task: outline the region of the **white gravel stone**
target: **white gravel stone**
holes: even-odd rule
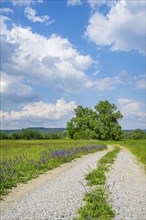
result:
[[[13,204],[7,207],[1,206],[1,220],[71,220],[76,215],[76,211],[83,203],[82,198],[85,193],[86,189],[85,189],[84,185],[86,185],[85,176],[89,171],[89,165],[92,170],[96,167],[98,160],[108,151],[102,151],[95,153],[88,156],[83,159],[79,160],[73,164],[70,168],[62,171],[56,175],[50,178],[46,184],[31,192],[27,193],[20,198]]]
[[[112,205],[114,210],[116,211],[116,215],[114,219],[115,220],[146,220],[146,177],[143,169],[138,163],[134,156],[127,149],[123,148],[119,154],[111,170],[107,175],[107,185],[109,190],[111,194],[109,200]]]

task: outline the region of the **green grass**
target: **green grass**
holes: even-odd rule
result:
[[[86,180],[88,180],[88,185],[101,185],[105,184],[106,180],[106,178],[105,173],[109,171],[111,165],[113,164],[117,154],[119,152],[119,148],[116,148],[115,150],[108,152],[105,156],[101,158],[96,169],[95,169],[86,176]]]
[[[29,141],[20,140],[14,141],[6,140],[0,142],[0,150],[1,154],[0,161],[0,196],[7,194],[11,188],[15,186],[19,183],[25,183],[32,178],[36,178],[39,174],[52,169],[61,165],[62,164],[72,160],[85,154],[91,153],[103,149],[107,147],[100,142],[94,141],[82,141],[60,140],[38,140],[33,141],[27,140]],[[101,148],[94,148],[91,146],[102,146]]]
[[[79,215],[75,220],[86,220],[84,219],[91,220],[89,219],[96,220],[112,220],[115,214],[112,209],[111,205],[109,204],[108,203],[108,195],[105,188],[106,178],[105,173],[108,172],[111,166],[114,162],[118,153],[119,153],[120,149],[119,147],[116,147],[113,151],[109,152],[103,157],[100,159],[97,165],[97,168],[90,172],[86,177],[89,186],[94,186],[94,188],[92,187],[90,192],[86,193],[84,197],[84,201],[87,203],[77,211]]]
[[[81,215],[75,219],[78,220],[111,220],[114,216],[114,211],[113,213],[112,208],[107,202],[107,196],[104,188],[95,188],[97,189],[93,190],[85,195],[84,200],[86,201],[86,205],[82,207],[79,211],[79,215]]]
[[[132,140],[128,139],[130,140],[126,139],[128,140],[116,141],[111,141],[103,142],[108,145],[109,144],[113,144],[118,145],[116,144],[126,147],[128,149],[135,155],[139,162],[140,162],[145,165],[146,165],[146,139],[136,140]]]
[[[122,141],[121,144],[122,145],[128,148],[137,158],[140,162],[146,165],[146,140],[124,140],[126,141]]]

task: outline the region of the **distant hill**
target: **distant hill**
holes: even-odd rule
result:
[[[131,133],[135,130],[122,130],[126,133]],[[140,129],[144,132],[146,132],[146,129]]]
[[[42,133],[46,133],[50,134],[53,133],[57,133],[62,132],[66,130],[65,128],[51,128],[37,127],[28,127],[30,128],[25,128],[28,129],[37,130],[41,132]],[[18,133],[23,129],[16,129],[12,130],[0,130],[1,131],[5,132],[7,134],[14,133]],[[123,130],[124,132],[128,134],[133,132],[135,130]],[[145,133],[146,131],[145,129],[142,129]]]
[[[25,128],[28,129],[37,130],[41,132],[42,133],[46,133],[50,134],[53,133],[57,133],[62,132],[66,130],[65,128],[51,128],[37,127],[28,127],[30,128]],[[18,133],[23,129],[16,129],[12,130],[0,130],[1,131],[5,132],[7,134],[14,133]]]

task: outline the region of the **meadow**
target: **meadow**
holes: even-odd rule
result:
[[[94,152],[100,150],[105,149],[107,144],[119,145],[127,147],[138,159],[141,163],[146,164],[146,151],[145,140],[134,140],[112,141],[104,141],[106,142],[101,141],[89,140],[0,140],[0,150],[1,154],[0,161],[0,197],[8,193],[11,188],[16,186],[19,183],[25,183],[32,178],[36,178],[39,174],[52,169],[83,155]]]
[[[32,178],[36,178],[39,174],[52,169],[62,164],[70,161],[76,158],[86,154],[105,149],[106,145],[99,141],[86,141],[80,140],[82,141],[60,140],[17,140],[13,141],[9,140],[1,140],[0,145],[0,150],[1,154],[0,161],[0,183],[1,187],[0,192],[0,196],[7,194],[11,188],[15,186],[19,183],[25,183]]]

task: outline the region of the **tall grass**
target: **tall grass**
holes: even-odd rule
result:
[[[26,182],[31,179],[37,177],[41,173],[54,168],[77,157],[106,148],[106,146],[96,141],[81,141],[59,140],[51,140],[29,141],[8,141],[4,140],[6,141],[1,141],[0,149],[1,153],[0,164],[0,185],[1,183],[0,195],[4,195],[8,193],[8,189],[10,189],[15,186],[20,182]]]
[[[124,146],[130,150],[137,158],[140,162],[146,165],[146,140],[125,140],[119,143]]]
[[[102,142],[107,145],[109,144],[114,145],[112,144],[116,145],[120,145],[127,148],[128,149],[134,154],[139,162],[145,165],[145,170],[146,168],[146,139],[135,140],[133,139],[126,139],[128,140],[116,141],[110,141]]]

